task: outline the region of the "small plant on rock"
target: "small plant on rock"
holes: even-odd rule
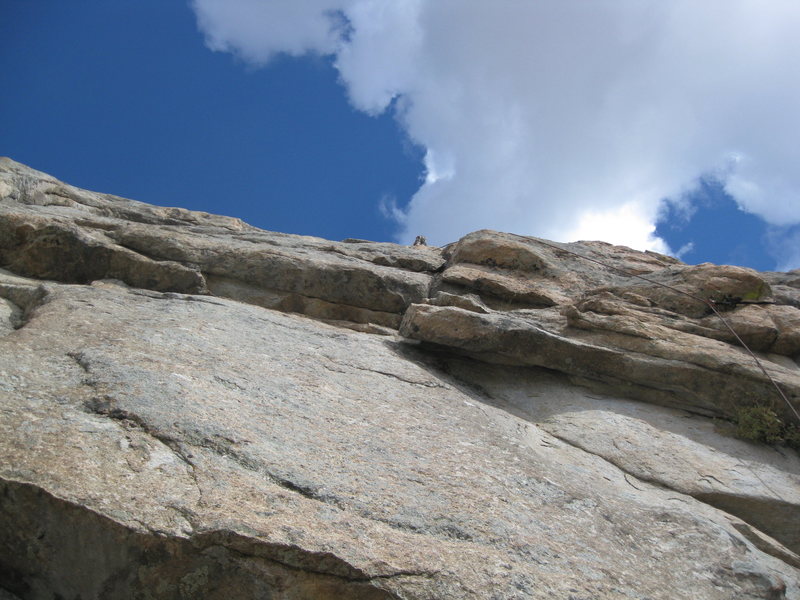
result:
[[[783,444],[800,450],[800,427],[794,424],[787,424],[772,407],[760,405],[738,407],[735,417],[736,429],[736,435],[742,439],[771,444]]]

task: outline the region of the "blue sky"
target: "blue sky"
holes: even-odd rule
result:
[[[350,237],[390,240],[397,225],[382,215],[378,201],[384,196],[408,199],[418,187],[422,169],[421,150],[409,143],[390,113],[373,118],[350,107],[328,59],[320,58],[278,60],[267,69],[254,69],[228,55],[207,50],[189,5],[176,0],[81,0],[74,2],[39,0],[1,0],[0,9],[0,111],[0,153],[78,186],[162,205],[172,205],[236,216],[265,229],[339,239]]]
[[[325,0],[293,3],[282,0],[79,0],[0,0],[0,152],[78,186],[151,202],[236,216],[265,229],[340,239],[350,237],[407,242],[419,233],[440,244],[482,227],[563,240],[598,239],[676,253],[685,261],[739,264],[762,269],[800,267],[800,180],[796,174],[799,84],[773,75],[796,68],[798,10],[775,0],[776,11],[760,10],[756,28],[749,0],[730,0],[720,26],[720,12],[693,9],[688,20],[678,0],[667,9],[645,2],[535,3],[520,12],[518,2]],[[701,30],[711,22],[718,31]],[[725,46],[735,33],[737,45]]]

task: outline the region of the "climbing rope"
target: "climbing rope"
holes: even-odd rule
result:
[[[693,299],[706,305],[722,322],[735,338],[748,353],[761,371],[770,381],[779,395],[800,422],[800,414],[790,401],[784,392],[775,380],[767,371],[760,360],[717,309],[715,301],[709,298],[702,298],[686,291],[675,287],[614,266],[607,263],[581,254],[542,240],[537,239],[537,243],[599,265],[617,272],[629,277],[635,277],[651,284],[665,288]],[[729,300],[723,304],[738,304],[743,302]],[[754,302],[754,304],[766,304],[769,302]]]

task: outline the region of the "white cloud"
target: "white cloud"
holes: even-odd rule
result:
[[[795,76],[800,57],[800,3],[795,0],[651,0],[537,1],[493,0],[193,0],[199,23],[211,48],[229,51],[260,65],[279,52],[332,54],[353,106],[374,115],[388,108],[395,97],[398,117],[413,140],[426,148],[427,177],[405,211],[401,241],[425,234],[432,243],[446,243],[473,229],[490,228],[564,240],[576,237],[603,239],[636,247],[665,249],[652,235],[662,198],[677,197],[704,173],[724,174],[727,188],[743,208],[781,226],[800,222],[800,78]]]
[[[777,271],[787,271],[796,269],[800,269],[800,226],[792,227],[776,227],[768,231],[768,241],[774,254],[780,258],[776,267]]]
[[[407,217],[406,213],[398,207],[397,202],[395,197],[390,195],[383,195],[378,204],[379,210],[384,217],[385,218],[400,224],[404,223]]]
[[[207,46],[213,50],[231,52],[256,65],[264,65],[277,54],[282,53],[298,56],[308,53],[328,54],[335,53],[341,45],[340,41],[344,23],[336,14],[344,3],[339,0],[190,0],[198,21],[198,26],[205,36]]]
[[[684,256],[694,250],[694,242],[691,241],[686,243],[674,253],[675,257],[682,260]]]
[[[597,232],[602,232],[602,240],[614,244],[621,244],[645,250],[650,250],[662,253],[670,253],[669,249],[663,240],[655,236],[654,216],[642,211],[647,203],[630,202],[618,207],[602,212],[589,209],[581,214],[575,227],[567,231],[565,238],[571,240],[589,240],[598,239]]]

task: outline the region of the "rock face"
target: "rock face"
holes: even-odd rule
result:
[[[563,244],[487,231],[476,232],[445,248],[317,239],[262,231],[235,219],[145,204],[75,188],[5,158],[0,161],[0,581],[0,598],[280,599],[605,598],[800,598],[800,459],[794,450],[731,438],[727,422],[744,406],[762,405],[790,424],[800,399],[800,275],[709,265],[687,266],[669,257],[591,242]],[[710,299],[794,405],[789,406],[707,303]]]

